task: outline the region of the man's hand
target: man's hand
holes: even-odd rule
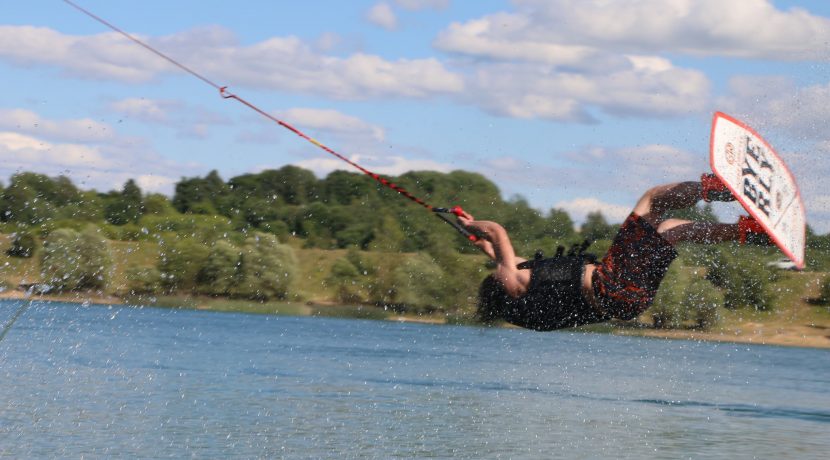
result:
[[[488,234],[488,227],[492,225],[492,222],[482,221],[475,221],[472,215],[465,211],[462,211],[462,214],[457,217],[458,223],[477,237],[477,240],[472,243],[479,248],[492,259],[496,260],[496,256],[491,239]]]

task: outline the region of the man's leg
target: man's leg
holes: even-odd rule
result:
[[[741,240],[741,231],[738,224],[728,224],[692,221],[679,219],[665,219],[663,216],[667,211],[686,208],[694,206],[702,197],[703,188],[700,182],[689,181],[658,186],[647,191],[640,199],[635,207],[634,212],[639,215],[650,224],[672,245],[685,241],[706,244]]]
[[[691,221],[679,219],[666,219],[657,226],[657,232],[673,246],[680,242],[690,242],[704,244],[711,244],[728,241],[736,241],[741,239],[741,232],[738,224],[729,224]]]
[[[656,228],[663,222],[663,214],[670,210],[687,208],[695,205],[702,197],[702,188],[699,182],[690,182],[672,183],[651,188],[641,197],[634,209],[634,212]]]

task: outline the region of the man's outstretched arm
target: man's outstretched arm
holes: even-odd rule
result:
[[[480,238],[473,243],[497,263],[496,276],[503,284],[508,293],[514,296],[520,296],[526,291],[529,280],[529,270],[519,270],[515,267],[526,259],[517,257],[507,231],[498,223],[491,221],[476,220],[468,213],[464,212],[457,220],[460,224]]]

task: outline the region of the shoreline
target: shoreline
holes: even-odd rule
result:
[[[732,328],[722,327],[707,331],[684,329],[655,329],[648,327],[626,327],[614,326],[608,332],[615,335],[637,337],[658,338],[668,340],[686,340],[727,343],[796,347],[805,348],[830,349],[830,327],[816,324],[801,325],[794,322],[785,326],[748,321],[743,322]],[[80,292],[69,294],[30,294],[17,290],[0,291],[0,300],[22,300],[49,301],[93,305],[127,305],[124,299],[114,296]],[[448,324],[447,318],[439,316],[423,316],[394,314],[382,319],[388,321],[427,324]],[[321,309],[343,307],[326,302],[310,302],[305,304],[305,308],[299,308],[300,315],[310,316],[310,307]],[[221,308],[214,308],[202,302],[198,302],[195,306],[182,305],[179,308],[213,311],[238,311]],[[262,314],[279,314],[272,312],[251,312]]]

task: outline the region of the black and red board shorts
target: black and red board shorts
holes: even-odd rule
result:
[[[633,319],[650,307],[671,262],[678,256],[673,246],[664,239],[651,224],[635,213],[631,213],[622,225],[614,239],[607,253],[597,265],[592,278],[592,287],[600,308],[608,316],[625,320]]]

